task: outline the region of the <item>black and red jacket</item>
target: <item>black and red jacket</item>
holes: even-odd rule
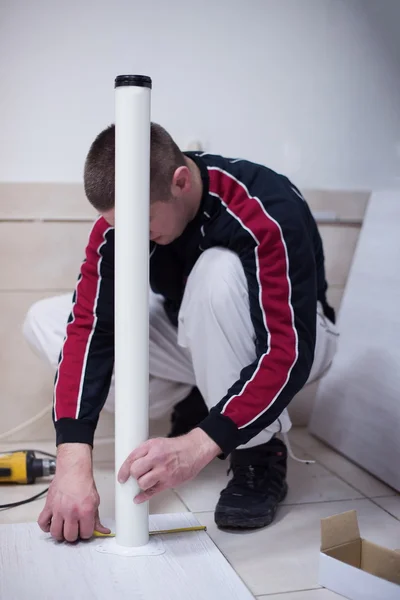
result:
[[[317,301],[321,302],[327,316],[334,321],[334,313],[327,303],[323,246],[316,224],[307,204],[298,190],[287,178],[259,165],[241,159],[230,159],[204,153],[187,153],[200,168],[203,182],[203,195],[199,212],[180,237],[167,246],[151,245],[150,283],[154,292],[164,295],[167,314],[175,326],[187,278],[201,253],[212,247],[224,247],[236,253],[241,260],[248,284],[251,317],[255,331],[255,361],[243,368],[239,379],[235,381],[200,426],[221,448],[226,455],[238,446],[245,443],[278,418],[309,377],[315,351]],[[92,444],[99,415],[108,395],[114,364],[114,231],[101,216],[93,226],[74,296],[74,301],[61,354],[55,382],[53,415],[58,443],[77,442]]]

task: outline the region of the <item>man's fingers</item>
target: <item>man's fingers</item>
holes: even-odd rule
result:
[[[64,523],[64,519],[58,514],[54,515],[54,513],[51,520],[50,532],[52,536],[53,537],[59,541],[61,541],[64,539],[63,535]]]
[[[138,481],[141,478],[151,471],[153,467],[152,461],[147,456],[145,457],[136,459],[132,464],[131,462],[130,471],[130,476],[131,476]]]
[[[64,522],[64,526],[63,530],[64,538],[67,542],[73,543],[78,539],[79,535],[79,523],[77,519],[66,519]]]
[[[151,470],[151,471],[147,473],[143,476],[138,479],[138,484],[140,488],[142,491],[146,491],[152,488],[160,483],[160,479],[159,475],[155,470]]]
[[[84,514],[86,515],[81,516],[79,523],[79,535],[81,539],[89,539],[92,537],[95,527],[95,512],[91,511]]]
[[[98,510],[95,519],[95,530],[101,533],[107,534],[111,533],[111,530],[110,529],[103,526],[100,521],[99,513]]]
[[[43,531],[50,532],[52,536],[59,541],[65,540],[71,543],[75,542],[78,538],[83,539],[91,539],[94,530],[107,534],[112,531],[102,525],[100,521],[98,511],[95,515],[91,512],[79,519],[75,518],[66,518],[65,520],[60,516],[52,516],[51,511],[45,509],[41,514],[38,520],[38,524]]]
[[[134,503],[136,504],[140,504],[147,501],[152,497],[163,490],[163,487],[159,483],[145,491],[141,492],[139,495],[134,498]]]
[[[39,514],[38,523],[39,527],[46,533],[50,532],[51,521],[52,517],[52,510],[46,507],[45,507],[42,511],[40,515]]]
[[[140,446],[132,452],[124,462],[121,467],[118,473],[118,479],[119,483],[125,483],[129,479],[130,475],[130,468],[133,462],[138,459],[142,458],[146,456],[148,452],[148,442],[146,442]]]

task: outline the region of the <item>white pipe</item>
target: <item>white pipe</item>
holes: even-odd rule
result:
[[[116,475],[129,454],[148,438],[148,363],[149,341],[148,318],[149,284],[149,204],[150,174],[150,109],[151,81],[149,77],[135,76],[118,76],[115,81],[115,118],[116,124],[115,159],[115,460]],[[140,491],[136,481],[131,478],[124,484],[116,483],[115,501],[116,519],[116,545],[128,547],[145,546],[149,541],[148,502],[136,506],[132,500]]]

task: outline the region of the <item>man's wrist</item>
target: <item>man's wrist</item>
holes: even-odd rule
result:
[[[64,444],[60,444],[57,448],[57,460],[56,458],[57,467],[62,469],[67,468],[68,470],[73,469],[86,470],[92,472],[92,448],[89,444],[79,443],[66,443]]]
[[[221,454],[221,450],[214,440],[200,428],[196,427],[187,435],[190,439],[191,443],[198,449],[202,457],[208,462],[209,462]]]

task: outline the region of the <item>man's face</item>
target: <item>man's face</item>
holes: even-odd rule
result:
[[[188,166],[180,166],[174,173],[170,189],[161,197],[151,197],[150,208],[150,216],[149,231],[150,239],[160,245],[168,245],[182,234],[192,216],[190,211],[192,211],[189,194],[193,194],[193,182]],[[103,212],[103,216],[112,227],[115,227],[115,209]],[[198,194],[201,196],[201,189]]]
[[[166,245],[172,242],[182,234],[187,224],[187,219],[183,204],[179,199],[173,198],[166,201],[155,201],[150,204],[150,239],[160,245]]]
[[[149,231],[150,239],[160,245],[167,245],[173,241],[182,234],[187,224],[187,218],[184,205],[180,199],[173,198],[166,201],[155,201],[150,204],[150,224]],[[115,227],[115,208],[103,213],[105,220],[113,227]]]

